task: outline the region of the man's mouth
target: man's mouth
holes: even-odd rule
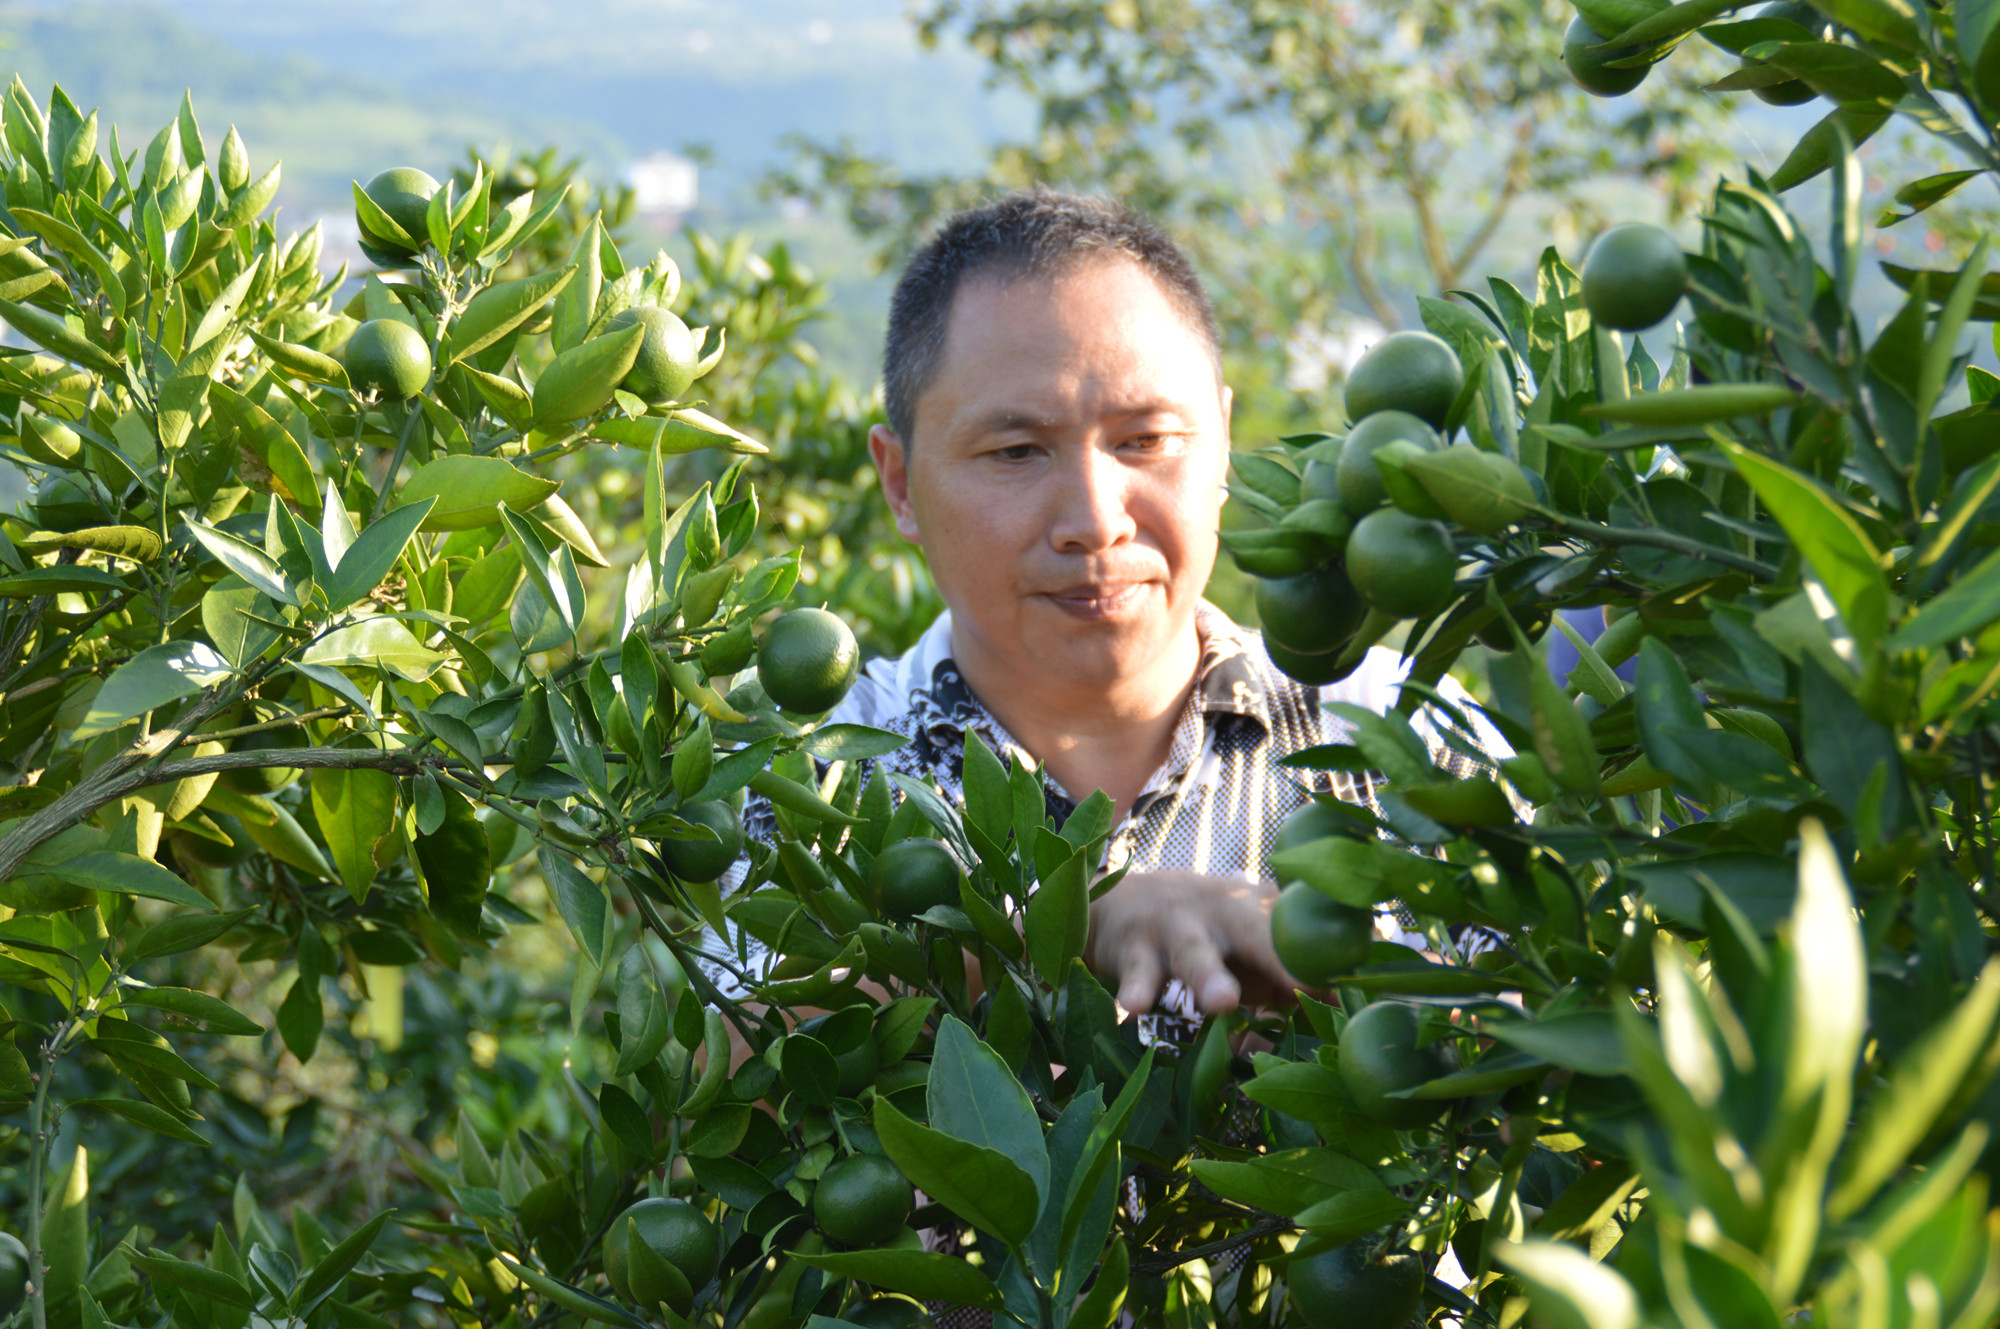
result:
[[[1144,581],[1118,584],[1074,586],[1048,593],[1048,598],[1058,607],[1073,617],[1086,620],[1102,620],[1117,617],[1131,611],[1137,607],[1149,584]]]

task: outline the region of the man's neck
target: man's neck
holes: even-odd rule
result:
[[[1170,753],[1174,731],[1196,681],[1201,647],[1197,627],[1191,620],[1177,642],[1137,674],[1117,680],[1109,687],[1093,686],[1030,668],[1013,667],[997,652],[982,651],[977,642],[954,638],[953,657],[970,690],[1011,736],[1046,768],[1058,785],[1076,801],[1101,788],[1113,801],[1121,820]]]

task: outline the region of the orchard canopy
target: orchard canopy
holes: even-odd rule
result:
[[[320,237],[270,220],[281,171],[182,111],[148,138],[16,82],[4,98],[0,450],[32,487],[0,529],[0,1318],[3,1329],[537,1329],[1172,1326],[1990,1326],[2000,1314],[2000,988],[1992,815],[2000,732],[2000,379],[1969,362],[2000,310],[1986,242],[1887,275],[1898,297],[1886,321],[1857,313],[1868,233],[1992,184],[2000,159],[2000,4],[1833,0],[1750,9],[1715,0],[1592,0],[1523,28],[1510,38],[1548,97],[1636,96],[1723,64],[1704,97],[1810,105],[1817,118],[1772,171],[1726,170],[1681,236],[1633,222],[1514,281],[1459,279],[1357,364],[1313,431],[1237,440],[1225,543],[1288,673],[1331,684],[1387,639],[1411,667],[1396,709],[1343,711],[1348,740],[1285,755],[1275,772],[1367,772],[1380,807],[1313,802],[1281,836],[1274,941],[1318,996],[1207,1019],[1189,1042],[1144,1039],[1083,961],[1113,812],[1100,794],[1051,819],[1040,773],[968,739],[962,803],[878,765],[897,737],[825,718],[852,682],[863,639],[902,644],[929,591],[864,473],[868,400],[816,371],[801,332],[826,291],[784,251],[696,236],[691,269],[626,251],[616,207],[552,166],[383,164],[352,196],[368,271],[325,270]],[[1931,135],[1958,160],[1867,217],[1859,149],[1887,134]],[[1438,690],[1451,672],[1513,752],[1479,777],[1447,778],[1411,718],[1470,745],[1474,715]],[[1300,41],[1334,33],[1330,10],[1226,5]],[[696,966],[705,933],[754,941],[768,965]],[[1117,32],[1171,31],[1185,5],[1109,6]],[[1046,41],[1068,6],[982,10]],[[1370,914],[1398,907],[1425,945],[1372,938]]]

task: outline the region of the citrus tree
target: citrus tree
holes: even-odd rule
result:
[[[98,155],[91,118],[8,93],[6,303],[12,459],[38,476],[35,499],[5,525],[0,964],[15,1246],[0,1240],[0,1312],[31,1324],[705,1324],[908,1324],[947,1304],[1046,1329],[1147,1325],[1581,1324],[1990,1323],[2000,1302],[1989,1193],[2000,982],[1988,959],[1999,559],[1982,544],[2000,471],[1990,377],[1965,366],[1960,342],[1987,309],[1983,247],[1956,269],[1908,275],[1909,303],[1872,336],[1854,318],[1860,191],[1843,101],[1820,134],[1831,221],[1787,209],[1782,178],[1720,185],[1693,255],[1645,230],[1614,232],[1576,269],[1551,251],[1530,293],[1501,282],[1422,306],[1428,330],[1388,338],[1354,373],[1346,424],[1239,457],[1236,496],[1266,524],[1229,534],[1292,673],[1332,682],[1400,622],[1414,668],[1396,712],[1340,709],[1346,739],[1286,758],[1303,783],[1343,770],[1371,781],[1371,807],[1315,799],[1279,837],[1274,941],[1313,993],[1289,1010],[1209,1019],[1185,1042],[1144,1039],[1085,964],[1111,805],[1098,795],[1055,823],[1040,773],[967,740],[963,805],[874,764],[895,738],[819,720],[851,681],[858,651],[837,618],[795,601],[799,554],[758,556],[757,448],[705,394],[730,361],[667,310],[701,308],[666,261],[633,268],[588,220],[559,265],[500,277],[512,245],[561,203],[392,172],[357,190],[357,214],[381,271],[351,295],[258,216],[274,189],[231,137],[210,157],[190,107],[142,153]],[[373,1028],[396,978],[418,994],[515,932],[565,937],[571,1001],[528,1032],[421,1017],[453,1038],[568,1040],[549,1101],[431,1069],[440,1102],[337,1207],[307,1203],[311,1140],[244,1149],[209,1047],[259,1037],[267,1075],[300,1074],[360,995]],[[1743,45],[1836,100],[1857,57],[1903,71],[1898,107],[1927,118],[1966,38],[1841,1],[1811,54]],[[552,468],[586,455],[641,463],[636,548],[577,516]],[[1447,779],[1410,717],[1463,745],[1474,719],[1433,691],[1457,665],[1515,752],[1485,776]],[[1694,32],[1739,41],[1721,5],[1589,17],[1608,65]],[[1609,624],[1564,682],[1541,659],[1562,611],[1602,607]],[[137,1130],[177,1169],[103,1189],[93,1170]],[[1625,339],[1686,296],[1693,314],[1660,360]],[[299,1184],[202,1174],[205,1157],[271,1159]],[[1374,941],[1370,913],[1395,901],[1426,949]],[[282,990],[265,1023],[224,979],[233,967]],[[158,1202],[114,1227],[92,1220],[139,1188]],[[675,455],[716,448],[739,459],[700,479]],[[187,1190],[227,1198],[207,1223],[188,1222]],[[414,1046],[380,1065],[452,1063]]]

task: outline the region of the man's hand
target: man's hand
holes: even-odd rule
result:
[[[1169,978],[1182,981],[1203,1013],[1226,1011],[1242,1003],[1262,1005],[1289,1000],[1294,989],[1306,986],[1287,973],[1272,948],[1269,917],[1277,892],[1273,883],[1182,872],[1132,873],[1091,906],[1089,967],[1114,990],[1120,1007],[1138,1014],[1152,1009]]]

